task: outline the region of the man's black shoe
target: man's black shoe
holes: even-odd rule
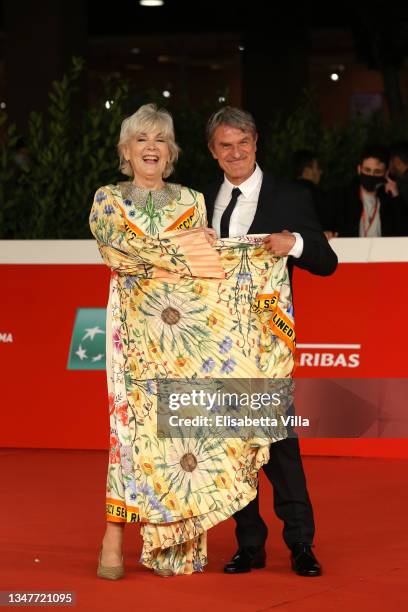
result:
[[[251,569],[260,569],[265,567],[266,557],[265,549],[262,547],[248,547],[237,550],[238,551],[233,557],[224,567],[224,572],[230,574],[246,573],[251,571]]]
[[[309,577],[321,575],[321,567],[311,549],[311,545],[301,542],[294,544],[291,548],[292,551],[291,558],[292,569],[299,575]]]

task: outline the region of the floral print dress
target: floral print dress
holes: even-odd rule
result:
[[[251,236],[218,240],[213,246],[207,242],[203,229],[207,224],[203,195],[183,186],[168,184],[162,191],[150,192],[123,183],[100,188],[96,193],[90,216],[90,225],[104,261],[112,269],[107,317],[107,371],[110,418],[110,450],[107,483],[107,521],[140,523],[143,540],[142,563],[150,568],[168,568],[178,575],[202,570],[207,561],[206,535],[208,530],[248,504],[256,495],[258,469],[268,460],[270,443],[286,437],[285,427],[278,427],[273,436],[250,439],[205,436],[162,438],[157,434],[157,381],[172,379],[210,380],[214,378],[254,379],[289,378],[293,369],[295,344],[290,286],[285,258],[272,257],[263,247],[261,237]]]

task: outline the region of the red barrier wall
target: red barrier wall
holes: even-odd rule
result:
[[[104,371],[67,371],[68,352],[77,308],[105,307],[108,294],[109,271],[99,263],[79,263],[83,261],[99,261],[96,254],[89,255],[92,243],[87,243],[88,255],[82,258],[72,250],[73,242],[63,257],[64,245],[60,242],[55,248],[57,254],[53,258],[53,244],[47,243],[47,256],[38,255],[42,246],[36,243],[32,260],[60,262],[30,264],[29,245],[27,240],[22,263],[7,263],[18,259],[18,246],[0,242],[0,272],[3,291],[0,306],[1,425],[0,447],[79,448],[99,449],[107,447],[107,398]],[[408,261],[382,261],[373,263],[341,263],[335,275],[323,279],[296,269],[294,279],[295,316],[301,365],[296,372],[297,377],[360,378],[407,378],[405,351],[408,340],[408,331],[405,320],[408,303]],[[408,457],[407,439],[302,439],[303,452],[309,454]],[[74,264],[60,263],[72,259]]]

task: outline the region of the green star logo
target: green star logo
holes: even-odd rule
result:
[[[67,370],[105,370],[106,366],[106,309],[102,308],[78,308],[74,324],[69,354]]]

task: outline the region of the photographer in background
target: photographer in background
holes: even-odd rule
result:
[[[335,209],[331,200],[325,192],[320,188],[320,184],[322,173],[317,154],[309,150],[298,150],[293,153],[292,161],[293,173],[296,182],[306,188],[309,192],[311,196],[316,214],[327,238],[330,239],[337,236],[336,229],[336,220]]]

